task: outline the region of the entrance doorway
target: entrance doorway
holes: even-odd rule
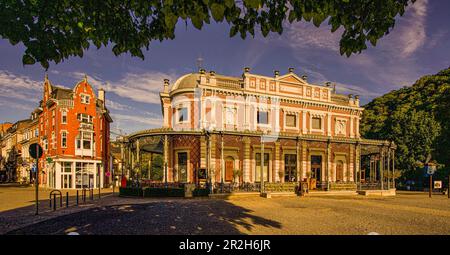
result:
[[[261,172],[263,172],[263,177],[265,182],[268,182],[269,168],[269,153],[264,153],[264,166],[262,170],[261,167],[261,153],[256,153],[255,156],[256,165],[255,172],[255,182],[261,182]]]
[[[179,182],[187,182],[187,170],[188,172],[187,165],[188,157],[187,152],[179,152],[178,154],[177,152],[178,166],[178,176]]]
[[[339,159],[336,163],[336,182],[343,182],[344,180],[344,175],[343,170],[344,172],[343,162],[340,160]]]
[[[296,174],[297,166],[297,155],[295,154],[285,154],[285,160],[284,158],[285,168],[285,176],[284,181],[287,182],[296,182],[297,172]]]
[[[311,178],[317,179],[315,180],[317,181],[321,181],[322,160],[322,156],[312,155],[311,158]]]
[[[234,158],[232,157],[227,157],[225,163],[225,182],[232,182],[233,180],[234,162]]]

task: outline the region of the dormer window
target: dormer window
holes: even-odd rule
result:
[[[89,95],[81,94],[81,103],[85,104],[89,104],[90,102],[90,97]]]

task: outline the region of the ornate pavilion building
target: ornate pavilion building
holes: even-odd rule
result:
[[[310,181],[311,187],[324,190],[343,189],[355,190],[371,183],[382,189],[394,187],[393,177],[395,144],[387,141],[361,139],[359,131],[359,123],[363,109],[359,104],[359,96],[337,94],[334,87],[329,83],[318,85],[308,83],[306,76],[298,77],[290,67],[288,74],[282,75],[277,71],[270,77],[250,73],[250,69],[246,67],[241,77],[232,77],[217,74],[213,71],[207,72],[202,68],[199,72],[184,75],[171,85],[168,79],[164,80],[164,89],[160,94],[163,117],[163,127],[159,129],[143,130],[125,137],[123,155],[126,176],[155,181],[194,183],[206,181],[217,184],[231,184],[239,186],[252,185],[256,187],[262,183],[295,183],[306,180]],[[155,179],[151,171],[161,171],[160,177]],[[155,165],[154,160],[162,161],[160,166]]]

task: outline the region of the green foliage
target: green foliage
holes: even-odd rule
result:
[[[450,67],[436,74],[422,77],[412,87],[405,87],[391,92],[375,99],[365,106],[361,123],[361,133],[365,138],[393,140],[397,144],[396,159],[396,168],[402,170],[403,179],[417,177],[423,173],[418,162],[423,163],[430,158],[445,166],[441,171],[448,172],[450,167]]]
[[[394,27],[396,17],[403,14],[406,7],[416,0],[364,0],[358,1],[340,0],[246,0],[242,1],[224,0],[204,0],[200,1],[184,0],[133,0],[125,1],[107,0],[97,1],[61,0],[50,3],[43,0],[24,1],[10,0],[1,0],[0,5],[0,37],[9,40],[12,45],[22,42],[26,49],[22,61],[24,65],[39,63],[47,69],[51,61],[58,63],[72,56],[82,57],[84,52],[93,44],[98,48],[111,44],[113,53],[117,55],[127,53],[143,59],[142,47],[148,50],[151,42],[157,40],[161,41],[175,38],[175,27],[180,19],[187,23],[189,19],[195,28],[201,29],[205,23],[209,25],[211,18],[217,22],[226,21],[230,26],[230,37],[239,33],[244,40],[248,34],[255,36],[255,28],[259,28],[264,37],[271,32],[282,34],[287,19],[290,23],[304,21],[311,22],[317,27],[327,20],[332,32],[341,27],[343,32],[340,42],[340,54],[348,56],[358,53],[367,48],[366,44],[367,40],[373,45]]]
[[[162,181],[163,179],[163,159],[162,155],[155,155],[153,158],[151,166],[151,180],[157,180]]]

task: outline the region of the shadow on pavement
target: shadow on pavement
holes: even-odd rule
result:
[[[84,211],[47,220],[42,222],[9,232],[6,234],[65,234],[69,232],[76,232],[82,235],[91,234],[123,234],[127,235],[146,234],[242,234],[239,228],[250,230],[256,225],[272,228],[281,228],[281,224],[275,221],[252,215],[250,210],[232,204],[224,200],[205,200],[201,199],[195,200],[175,199],[171,200],[160,200],[142,204],[133,204],[108,206],[90,209]]]

